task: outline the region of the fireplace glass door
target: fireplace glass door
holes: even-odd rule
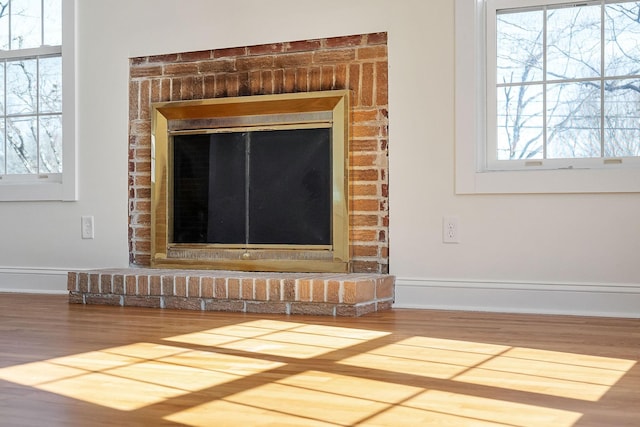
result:
[[[259,247],[271,245],[305,245],[320,246],[332,244],[332,212],[331,127],[312,127],[306,128],[224,130],[220,132],[174,134],[172,140],[173,177],[172,200],[172,228],[170,238],[174,243],[195,244],[214,244],[229,247]]]

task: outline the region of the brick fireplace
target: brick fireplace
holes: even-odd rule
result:
[[[393,286],[389,286],[388,195],[388,146],[387,33],[357,35],[132,58],[130,64],[129,107],[129,253],[131,270],[140,269],[140,275],[127,271],[71,272],[69,280],[72,302],[89,303],[117,303],[127,305],[124,296],[128,295],[129,305],[148,305],[144,299],[153,293],[147,281],[159,275],[150,268],[151,260],[151,104],[161,102],[337,90],[348,90],[350,94],[350,128],[348,159],[348,208],[350,273],[342,276],[317,274],[298,277],[257,275],[251,279],[252,287],[251,302],[256,299],[255,284],[265,280],[283,284],[276,287],[285,294],[285,283],[300,283],[301,288],[293,287],[286,301],[295,301],[299,293],[306,302],[312,302],[313,298],[307,298],[306,283],[317,283],[318,303],[327,304],[329,300],[345,313],[358,314],[390,307],[393,297]],[[201,272],[181,273],[177,271],[169,281],[175,285],[158,288],[157,296],[189,298],[188,292],[176,294],[176,282],[196,280],[208,282]],[[216,272],[214,281],[225,280],[225,301],[236,281],[248,283],[248,276],[226,275]],[[196,303],[172,299],[171,305],[180,308],[205,308],[205,296],[200,283]],[[365,291],[356,291],[353,284],[360,281]],[[343,309],[349,306],[365,306],[369,309]],[[165,302],[159,300],[151,306],[167,306]],[[160,283],[171,273],[163,270]],[[121,288],[115,281],[122,277],[125,284]],[[290,306],[284,310],[276,309],[265,311],[290,312]],[[341,310],[334,308],[323,314],[335,313]],[[104,275],[105,293],[100,284]],[[279,293],[277,302],[286,302]],[[135,287],[127,287],[127,283],[135,283]],[[374,289],[383,290],[378,296]],[[91,287],[92,276],[96,285]],[[322,281],[322,298],[319,290]],[[242,300],[240,291],[237,300]]]

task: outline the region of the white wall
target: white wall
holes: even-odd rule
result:
[[[390,266],[397,279],[397,306],[408,306],[640,316],[640,194],[455,196],[454,192],[454,0],[324,0],[321,7],[313,0],[237,0],[233,2],[205,0],[131,0],[106,2],[78,1],[78,115],[79,201],[62,203],[1,203],[0,289],[64,289],[64,280],[52,280],[49,273],[73,268],[122,267],[128,264],[127,229],[127,151],[128,57],[384,31],[388,31],[390,118]],[[459,215],[462,241],[458,244],[442,244],[442,215]],[[95,215],[96,239],[80,239],[80,216]],[[39,281],[8,280],[24,270],[46,272]]]

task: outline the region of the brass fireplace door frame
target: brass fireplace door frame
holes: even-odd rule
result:
[[[264,95],[155,103],[151,105],[152,146],[151,151],[151,266],[166,268],[193,268],[253,271],[313,272],[348,272],[350,268],[348,197],[349,90],[338,90],[274,95]],[[194,123],[201,127],[192,131],[198,132],[213,128],[224,129],[228,122],[249,121],[252,126],[275,125],[288,125],[293,118],[296,125],[305,126],[327,122],[332,128],[332,245],[259,245],[181,244],[171,243],[172,193],[170,178],[172,169],[170,154],[172,128],[183,123]],[[296,121],[296,117],[304,117],[302,122]]]

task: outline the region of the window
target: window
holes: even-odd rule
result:
[[[63,31],[63,8],[72,9],[72,1],[62,0],[13,0],[0,3],[0,200],[75,200],[75,167],[73,143],[73,99],[67,95],[72,93],[73,81],[68,78],[63,80],[63,68],[72,75],[72,49],[67,49],[63,54],[63,41],[68,42],[72,31]],[[70,17],[71,29],[73,25],[73,11],[65,10],[65,18]]]
[[[456,167],[457,189],[459,193],[494,192],[619,192],[640,191],[640,46],[640,1],[597,1],[577,2],[532,0],[456,0]]]

